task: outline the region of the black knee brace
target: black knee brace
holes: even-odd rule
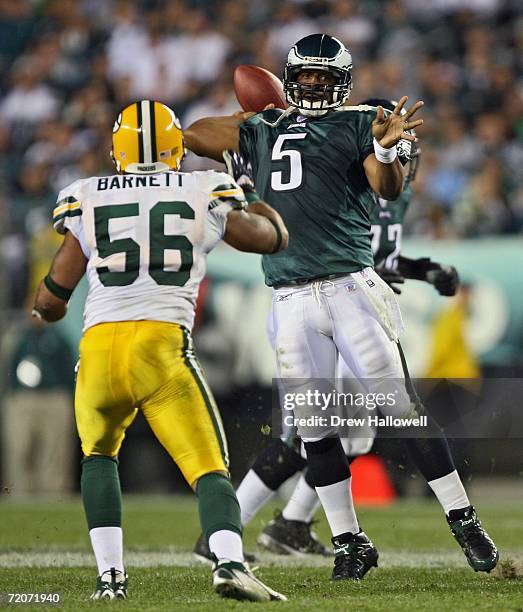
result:
[[[257,458],[252,468],[253,470],[268,488],[275,491],[288,479],[298,472],[304,469],[307,464],[306,460],[299,454],[299,444],[297,449],[292,444],[291,446],[279,439],[272,439],[269,443]]]
[[[308,469],[307,478],[308,483],[315,487],[326,486],[345,480],[350,476],[350,469],[349,464],[339,437],[333,437],[324,439],[314,442],[306,442],[304,443],[307,454]]]

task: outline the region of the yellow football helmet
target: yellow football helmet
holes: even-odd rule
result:
[[[171,170],[178,170],[182,160],[186,153],[181,125],[173,110],[162,103],[155,101],[143,100],[132,104],[123,109],[118,116],[113,127],[111,155],[118,171],[135,174],[149,174]]]

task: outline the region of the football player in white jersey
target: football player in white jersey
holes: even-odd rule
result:
[[[89,287],[84,313],[84,325],[75,398],[75,415],[83,452],[81,483],[82,497],[99,576],[93,599],[126,598],[127,578],[124,566],[121,521],[121,497],[117,457],[126,432],[140,409],[155,434],[197,494],[201,526],[214,556],[213,587],[221,596],[260,601],[286,599],[259,581],[244,564],[239,506],[228,475],[227,447],[220,416],[193,350],[191,332],[199,284],[205,273],[207,255],[221,239],[240,250],[268,254],[286,248],[289,235],[279,215],[256,195],[247,167],[239,156],[223,154],[239,183],[225,173],[211,171],[184,173],[178,171],[185,152],[183,133],[174,112],[162,103],[144,100],[130,105],[120,113],[114,126],[112,156],[119,174],[78,180],[61,192],[53,215],[54,227],[66,236],[36,294],[33,314],[51,323],[65,316],[69,297],[85,272]]]

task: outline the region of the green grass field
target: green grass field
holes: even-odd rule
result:
[[[130,578],[129,599],[125,602],[89,602],[88,597],[93,589],[96,572],[79,499],[65,499],[59,502],[19,502],[4,498],[0,504],[0,592],[60,592],[63,602],[62,609],[74,611],[110,605],[132,610],[226,610],[248,605],[260,609],[280,607],[285,610],[366,610],[373,611],[468,610],[523,611],[523,579],[496,572],[491,575],[477,574],[470,569],[448,530],[438,506],[433,502],[399,502],[386,508],[359,508],[361,524],[380,550],[380,568],[371,571],[361,583],[331,583],[329,579],[332,559],[300,559],[261,554],[257,575],[289,598],[288,603],[250,604],[221,600],[210,589],[210,569],[193,561],[190,551],[199,532],[195,501],[190,497],[127,497],[124,501],[124,524],[127,568]],[[519,563],[523,560],[523,510],[520,503],[491,500],[481,504],[481,519],[500,548],[502,561],[512,559]],[[246,530],[247,549],[254,550],[257,533],[271,515],[273,507],[265,510]],[[321,516],[316,532],[325,542],[329,537],[325,519]],[[22,607],[26,610],[57,609],[40,605]]]

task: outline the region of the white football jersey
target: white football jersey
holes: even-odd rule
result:
[[[243,208],[246,204],[244,193],[228,174],[212,171],[190,173],[170,172],[147,175],[118,175],[77,180],[61,191],[53,215],[54,228],[63,235],[68,229],[77,238],[88,261],[86,272],[89,286],[84,312],[84,330],[99,323],[135,320],[151,320],[177,323],[191,329],[199,285],[206,272],[206,256],[224,236],[227,216],[231,210]]]

